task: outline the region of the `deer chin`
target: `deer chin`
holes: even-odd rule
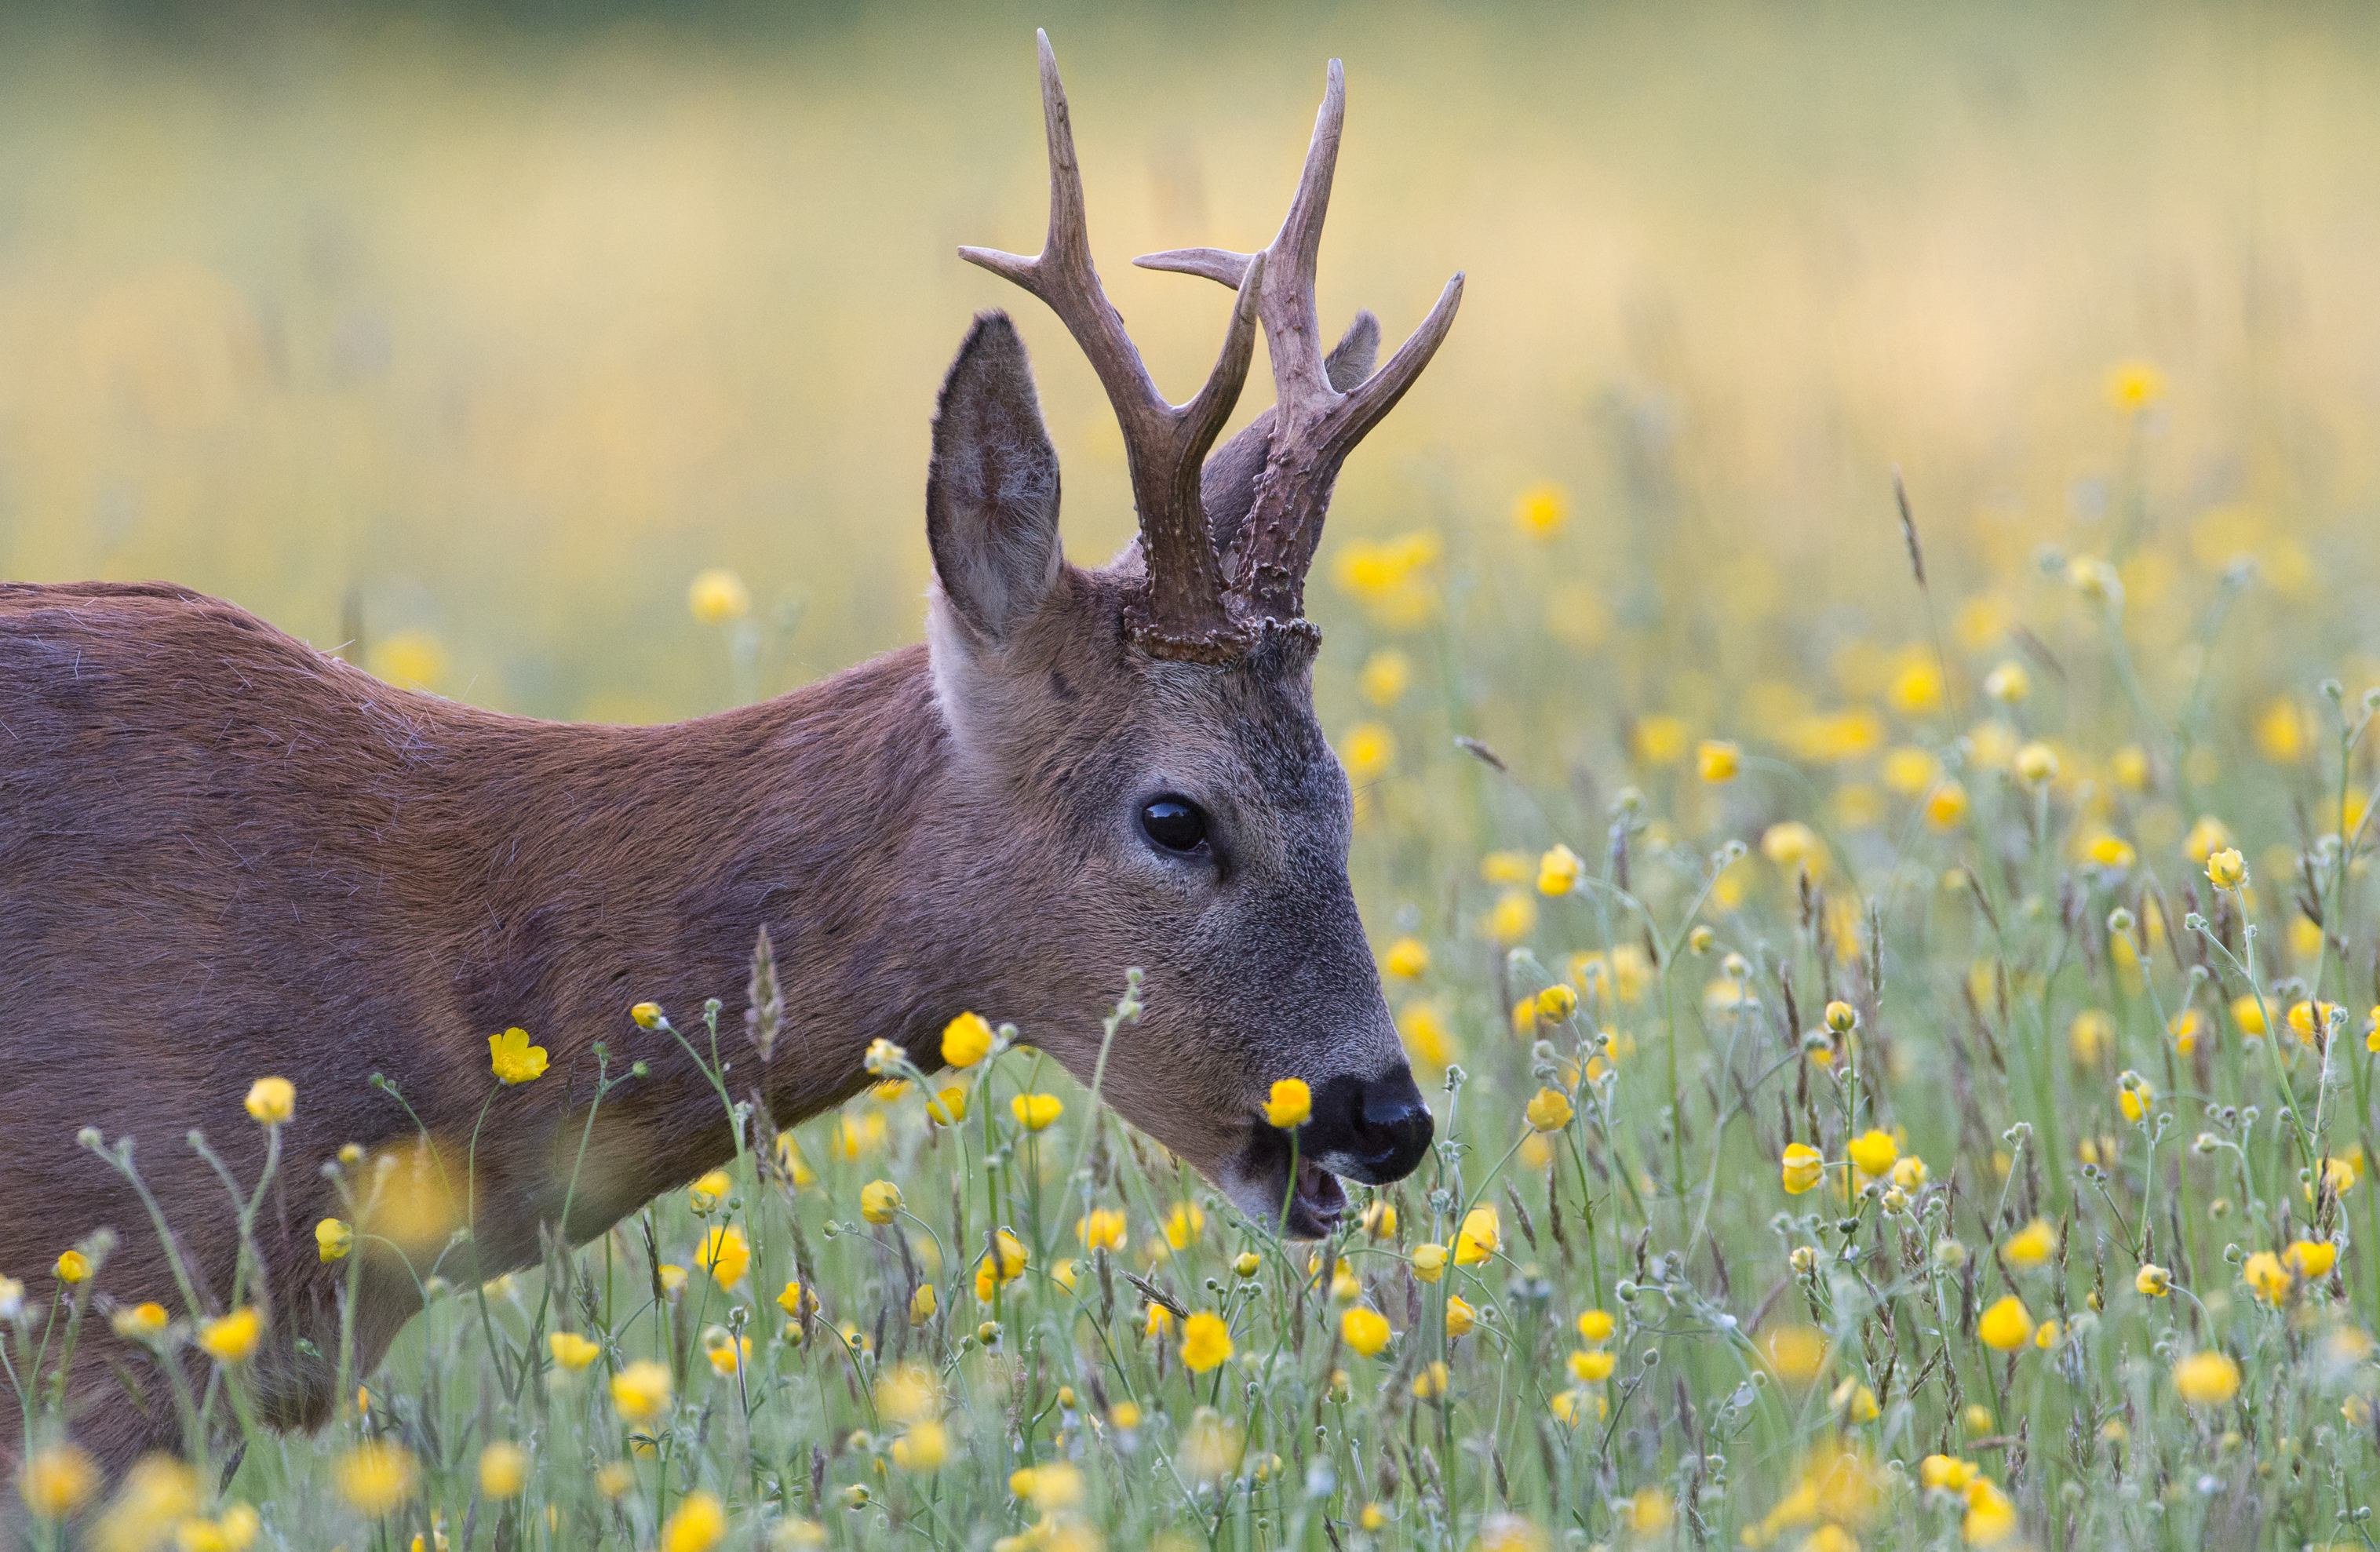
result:
[[[1326,1237],[1334,1228],[1348,1204],[1340,1178],[1310,1157],[1293,1157],[1287,1134],[1260,1122],[1252,1128],[1250,1142],[1220,1173],[1218,1182],[1236,1206],[1252,1218],[1273,1223],[1289,1238],[1310,1240]]]

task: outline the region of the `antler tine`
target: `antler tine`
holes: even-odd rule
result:
[[[1046,303],[1066,326],[1101,381],[1123,430],[1146,553],[1148,582],[1144,617],[1135,623],[1144,645],[1160,655],[1213,661],[1232,654],[1245,637],[1223,602],[1224,581],[1213,548],[1200,494],[1200,463],[1237,402],[1252,358],[1263,267],[1244,260],[1234,276],[1255,277],[1235,304],[1217,363],[1198,393],[1180,406],[1168,402],[1157,386],[1097,275],[1089,244],[1086,209],[1068,105],[1046,30],[1037,34],[1050,168],[1050,213],[1043,251],[1031,258],[983,248],[961,247],[959,256],[1018,285]]]
[[[1344,85],[1342,63],[1333,59],[1299,184],[1279,234],[1258,257],[1211,248],[1175,249],[1137,258],[1141,267],[1190,273],[1260,294],[1258,309],[1274,370],[1279,423],[1245,531],[1246,538],[1233,590],[1261,612],[1293,619],[1301,612],[1303,578],[1316,548],[1339,467],[1349,452],[1408,391],[1451,329],[1465,280],[1458,272],[1420,326],[1378,371],[1342,393],[1332,384],[1326,366],[1315,296],[1318,252],[1343,127]]]

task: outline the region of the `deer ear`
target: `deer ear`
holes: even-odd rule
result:
[[[1040,604],[1056,582],[1062,557],[1058,530],[1060,482],[1058,463],[1040,411],[1026,352],[1004,312],[979,313],[941,388],[933,430],[927,496],[928,538],[941,589],[965,623],[978,635],[996,642]]]

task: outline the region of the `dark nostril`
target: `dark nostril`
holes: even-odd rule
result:
[[[1381,1086],[1367,1085],[1361,1101],[1360,1129],[1368,1133],[1400,1134],[1418,1125],[1427,1127],[1431,1115],[1416,1092],[1409,1095],[1385,1091]]]
[[[1384,1179],[1401,1178],[1417,1165],[1430,1142],[1435,1129],[1432,1116],[1407,1070],[1401,1067],[1389,1077],[1362,1085],[1356,1108],[1357,1150]]]
[[[1314,1090],[1312,1118],[1299,1133],[1308,1155],[1330,1168],[1376,1184],[1408,1175],[1426,1154],[1434,1134],[1434,1121],[1407,1067],[1400,1065],[1372,1079],[1344,1073],[1324,1081]]]

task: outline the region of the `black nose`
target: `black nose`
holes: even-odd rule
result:
[[[1372,1184],[1394,1181],[1410,1174],[1425,1156],[1434,1134],[1434,1121],[1406,1065],[1402,1063],[1372,1079],[1343,1075],[1326,1080],[1315,1092],[1311,1118],[1299,1135],[1306,1156],[1337,1171]]]

